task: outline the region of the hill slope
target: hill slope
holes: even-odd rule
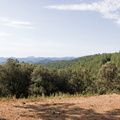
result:
[[[94,66],[99,67],[103,64],[104,64],[108,61],[110,61],[115,62],[118,67],[120,67],[120,52],[118,53],[110,53],[98,54],[86,56],[78,58],[71,60],[70,60],[54,61],[54,62],[43,64],[46,66],[52,68],[62,69],[70,67],[80,67],[78,66],[92,67]]]

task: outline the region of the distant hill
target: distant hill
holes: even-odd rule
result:
[[[87,68],[89,67],[90,68],[96,68],[96,67],[98,68],[102,65],[106,63],[108,61],[110,61],[115,62],[118,67],[120,67],[120,52],[116,53],[108,53],[98,54],[86,56],[78,58],[72,60],[68,60],[54,61],[49,63],[45,63],[44,66],[51,68],[55,68],[60,69],[69,68],[67,67],[72,68],[76,68],[80,66],[83,66]]]
[[[22,62],[26,62],[32,64],[37,64],[48,63],[58,60],[56,61],[63,60],[72,60],[76,58],[74,57],[37,57],[29,56],[31,57],[22,58],[18,58],[12,57],[9,58],[15,59],[16,59],[21,63]],[[10,59],[6,57],[0,57],[0,64],[4,64],[7,60],[8,59]]]

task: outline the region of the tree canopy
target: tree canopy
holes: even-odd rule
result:
[[[52,94],[59,93],[59,92],[64,93],[77,94],[75,93],[84,94],[89,94],[87,93],[93,94],[97,93],[102,94],[106,94],[104,93],[115,91],[120,92],[120,53],[111,53],[107,54],[103,53],[105,54],[99,54],[88,56],[83,57],[68,61],[56,61],[52,63],[39,65],[30,64],[23,62],[21,63],[17,60],[12,59],[8,59],[6,63],[2,65],[0,65],[0,95],[1,97],[12,96],[16,96],[16,98],[27,97],[32,95],[37,96],[44,94],[48,96]]]

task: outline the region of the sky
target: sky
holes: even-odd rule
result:
[[[30,56],[41,57],[63,57],[70,56],[79,57],[93,54],[104,53],[110,53],[119,52],[120,48],[119,46],[120,44],[120,0],[0,0],[0,57],[26,57]]]

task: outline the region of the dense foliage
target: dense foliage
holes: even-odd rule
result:
[[[56,62],[41,65],[37,65],[25,63],[24,62],[20,63],[17,60],[9,59],[7,61],[4,65],[0,65],[0,96],[2,97],[11,96],[15,96],[18,98],[23,97],[27,97],[32,95],[37,96],[44,94],[48,96],[52,94],[58,93],[60,92],[65,93],[76,94],[74,93],[83,94],[88,94],[88,93],[92,94],[96,93],[103,94],[107,92],[110,92],[115,91],[120,92],[120,53],[115,53],[111,54],[100,54],[83,57],[68,61],[54,61]]]

